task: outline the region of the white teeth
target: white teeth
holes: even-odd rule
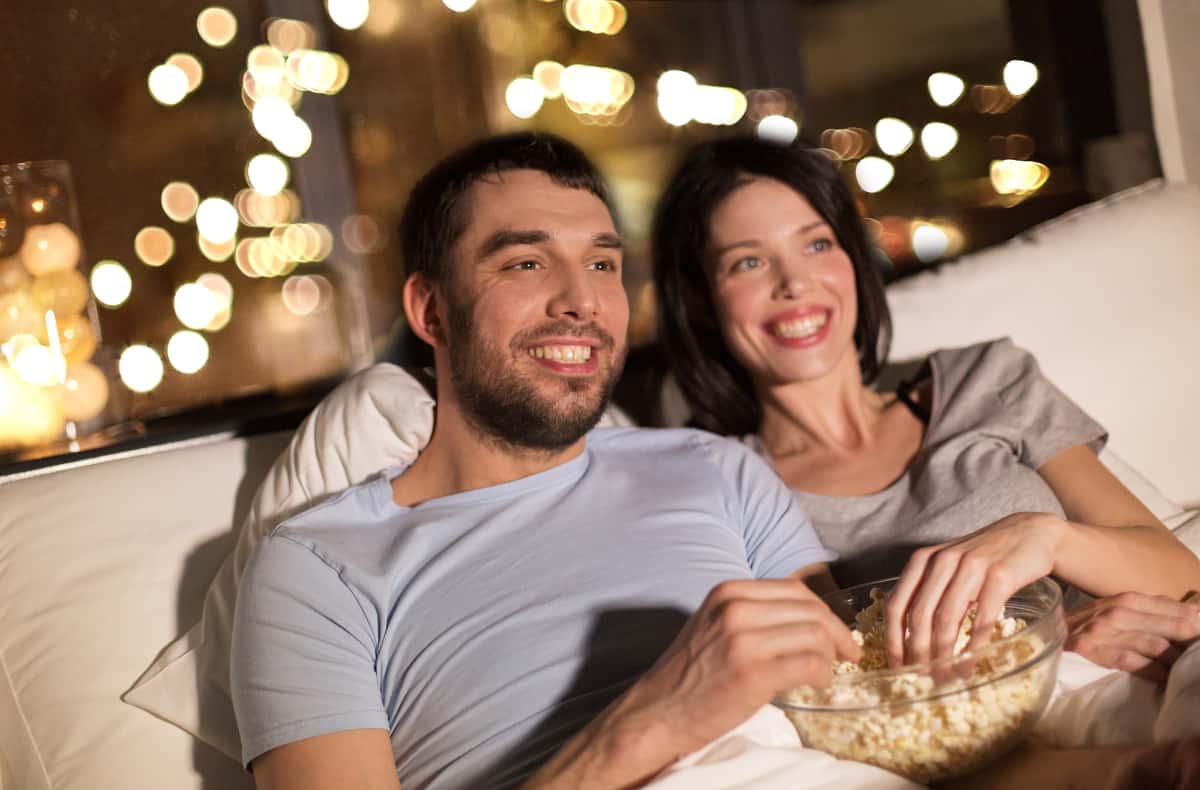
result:
[[[546,359],[565,364],[581,364],[590,360],[592,353],[592,347],[584,345],[551,345],[529,348],[529,354],[535,358]]]
[[[794,339],[804,337],[813,334],[819,330],[827,323],[828,317],[827,313],[819,313],[799,319],[775,323],[772,328],[774,333],[781,337]]]

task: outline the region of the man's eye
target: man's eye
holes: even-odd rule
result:
[[[595,261],[591,266],[594,270],[611,272],[617,269],[615,262],[607,260]]]
[[[734,262],[731,267],[731,271],[736,272],[746,271],[756,269],[761,266],[761,260],[753,256],[747,256]]]
[[[510,268],[516,270],[530,271],[538,268],[538,262],[533,260],[524,260],[513,264]]]

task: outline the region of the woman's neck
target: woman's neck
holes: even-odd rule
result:
[[[764,411],[759,432],[765,448],[773,458],[783,458],[815,449],[822,449],[835,454],[849,454],[871,447],[875,442],[879,418],[887,402],[885,398],[863,385],[856,358],[848,354],[835,369],[822,378],[774,386],[760,385],[758,395]]]

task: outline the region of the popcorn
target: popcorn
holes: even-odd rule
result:
[[[840,758],[866,762],[924,783],[961,775],[1005,752],[1030,728],[1045,705],[1052,687],[1056,661],[1040,661],[1018,673],[1012,672],[1043,652],[1046,643],[1034,634],[998,645],[971,667],[947,669],[947,680],[916,672],[874,672],[886,669],[884,606],[887,596],[878,589],[871,589],[872,604],[856,614],[851,636],[864,649],[860,662],[834,662],[835,681],[827,690],[803,686],[785,693],[779,699],[805,745],[826,751]],[[1025,630],[1025,620],[1005,617],[993,626],[992,643]],[[962,622],[954,653],[960,654],[969,642],[974,620],[973,609]]]

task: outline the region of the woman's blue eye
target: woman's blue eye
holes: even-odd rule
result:
[[[812,242],[809,246],[814,252],[823,252],[833,248],[833,243],[830,239],[822,238],[823,239],[818,239]]]
[[[755,257],[745,257],[736,261],[731,268],[733,272],[751,270],[757,268],[761,262],[759,258]]]

